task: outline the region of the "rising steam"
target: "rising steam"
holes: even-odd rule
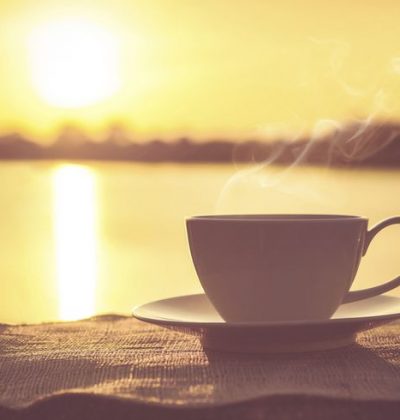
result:
[[[303,165],[317,164],[326,171],[319,171],[321,177],[333,163],[345,165],[350,163],[355,164],[367,160],[386,147],[396,139],[400,139],[400,126],[389,122],[393,114],[392,108],[389,104],[393,95],[385,91],[383,81],[381,87],[372,86],[363,90],[347,82],[343,76],[344,61],[350,56],[351,48],[348,43],[331,40],[309,39],[315,44],[330,47],[329,70],[333,80],[341,90],[351,97],[361,97],[372,100],[369,114],[366,118],[350,120],[344,123],[331,119],[321,119],[315,123],[310,133],[306,137],[304,130],[295,136],[287,137],[281,141],[275,141],[267,157],[260,161],[254,152],[252,165],[243,169],[237,168],[236,172],[228,179],[219,196],[215,211],[220,212],[222,204],[231,190],[245,183],[259,186],[255,194],[260,195],[260,187],[264,189],[268,188],[270,198],[269,203],[273,201],[272,192],[278,191],[282,194],[291,195],[297,200],[306,198],[314,201],[320,199],[320,192],[316,191],[315,184],[301,185],[293,174],[293,168]],[[390,74],[400,75],[400,57],[393,57],[390,62]]]
[[[314,126],[308,137],[298,135],[290,139],[276,143],[268,157],[261,161],[257,161],[257,156],[254,152],[253,164],[243,169],[237,166],[237,171],[228,179],[220,194],[214,212],[219,213],[229,193],[235,188],[250,184],[258,186],[258,191],[253,189],[255,194],[260,194],[260,189],[268,189],[270,200],[268,208],[271,208],[270,204],[273,199],[281,200],[283,195],[292,196],[293,200],[307,200],[319,205],[323,201],[330,200],[316,188],[320,183],[308,181],[307,185],[301,185],[295,174],[294,168],[301,166],[317,164],[321,167],[319,178],[323,177],[333,164],[338,165],[356,164],[370,158],[386,147],[396,139],[400,139],[400,125],[377,119],[387,109],[384,92],[379,91],[375,99],[374,110],[366,119],[355,119],[347,123],[343,123],[330,119],[321,119]],[[275,193],[279,192],[280,196]]]
[[[228,204],[230,194],[234,191],[238,194],[243,196],[243,203],[255,201],[250,196],[246,198],[244,191],[252,190],[252,194],[259,196],[259,204],[258,209],[262,209],[262,202],[268,206],[269,211],[274,208],[281,212],[274,201],[279,201],[291,202],[286,198],[290,196],[293,203],[305,202],[309,209],[324,207],[330,200],[328,183],[333,181],[328,171],[334,165],[354,165],[366,160],[385,148],[396,139],[400,139],[400,125],[375,121],[372,115],[365,119],[355,120],[346,124],[341,124],[334,120],[321,120],[316,123],[310,135],[307,139],[297,137],[286,141],[279,142],[267,159],[257,163],[256,154],[252,164],[244,168],[238,165],[236,171],[226,182],[218,198],[214,213],[229,212],[233,210]],[[297,177],[298,172],[297,167],[306,168],[316,163],[321,168],[312,175],[308,174],[307,183],[301,175]],[[263,191],[268,191],[268,200],[266,204]],[[240,206],[241,210],[247,206]],[[287,203],[284,213],[288,207]]]

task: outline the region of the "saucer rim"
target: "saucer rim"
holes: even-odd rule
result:
[[[136,305],[132,310],[133,317],[141,321],[155,323],[162,325],[174,327],[189,328],[233,328],[271,328],[294,327],[298,326],[305,327],[315,327],[329,325],[347,324],[371,322],[388,321],[394,320],[400,318],[400,312],[380,315],[372,315],[364,317],[350,317],[333,319],[319,320],[307,320],[260,322],[228,322],[222,321],[218,322],[212,321],[182,321],[176,320],[142,316],[136,312],[148,305],[169,301],[181,298],[193,297],[198,296],[206,297],[206,293],[195,293],[175,296],[167,298],[154,300],[140,305]],[[400,297],[390,296],[383,294],[379,296],[393,297],[398,299],[400,305]],[[376,297],[365,299],[364,300],[376,298]]]

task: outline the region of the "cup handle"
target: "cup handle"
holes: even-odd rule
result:
[[[400,286],[400,275],[392,280],[377,286],[365,289],[353,291],[348,292],[341,303],[348,303],[368,298],[382,294],[387,292],[399,286]],[[376,235],[379,232],[386,227],[396,224],[400,224],[400,216],[399,216],[386,219],[376,225],[370,230],[367,232],[362,255],[364,256],[372,240]]]

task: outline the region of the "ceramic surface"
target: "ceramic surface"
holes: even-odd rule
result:
[[[199,294],[176,297],[153,302],[134,308],[133,315],[138,319],[182,332],[198,336],[204,348],[213,350],[237,352],[291,352],[319,350],[325,350],[344,346],[353,343],[357,333],[376,327],[400,318],[400,298],[384,295],[379,296],[352,303],[342,304],[329,320],[317,321],[307,321],[256,323],[228,323],[224,321],[204,294]]]
[[[400,284],[400,278],[374,288],[349,293],[361,260],[374,236],[385,227],[400,222],[400,216],[385,220],[368,231],[368,219],[359,216],[337,215],[224,215],[191,217],[187,221],[187,229],[190,248],[195,268],[204,290],[212,303],[223,318],[230,322],[288,321],[295,320],[322,320],[330,318],[342,302],[362,299],[386,292]]]

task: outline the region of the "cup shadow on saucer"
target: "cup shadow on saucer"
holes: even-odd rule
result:
[[[183,333],[197,336],[204,348],[226,352],[271,353],[291,353],[309,351],[325,350],[347,346],[355,342],[356,336],[360,332],[374,328],[394,320],[400,318],[400,298],[383,295],[348,304],[343,304],[334,315],[332,319],[317,321],[269,322],[259,323],[227,323],[220,317],[204,294],[176,297],[148,303],[134,309],[133,313],[136,318]]]

